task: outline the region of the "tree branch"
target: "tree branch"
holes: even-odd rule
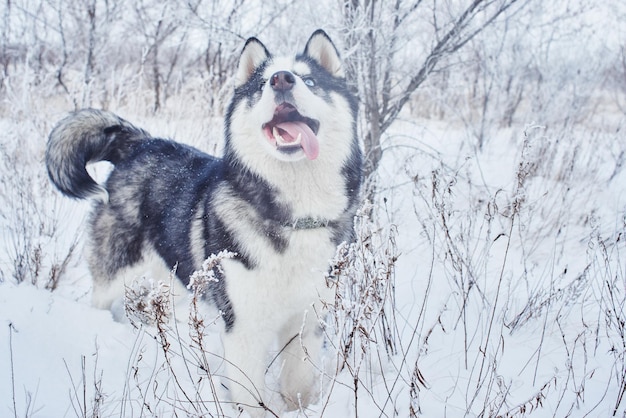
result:
[[[455,22],[452,27],[437,43],[426,58],[423,64],[418,71],[411,79],[397,100],[383,116],[380,126],[380,132],[383,133],[394,122],[404,106],[409,100],[412,94],[427,78],[442,58],[450,55],[457,51],[487,27],[492,24],[494,20],[519,0],[508,0],[502,3],[498,9],[482,24],[472,32],[463,37],[463,32],[473,20],[478,13],[484,10],[496,1],[474,0],[470,6],[463,12]]]

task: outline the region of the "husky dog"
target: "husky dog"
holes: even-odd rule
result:
[[[351,238],[362,175],[362,153],[356,134],[357,101],[347,87],[343,67],[335,46],[323,30],[314,31],[301,54],[291,57],[273,57],[259,40],[250,37],[243,49],[235,78],[235,90],[225,118],[225,153],[220,159],[170,140],[155,138],[112,113],[90,109],[75,112],[59,122],[50,135],[46,156],[47,171],[53,183],[66,195],[76,198],[96,197],[90,224],[90,269],[93,276],[93,305],[109,310],[123,299],[124,287],[138,272],[157,267],[166,275],[175,265],[177,276],[184,285],[207,257],[227,249],[237,256],[223,261],[218,281],[211,284],[207,297],[222,313],[224,325],[223,340],[231,397],[255,415],[268,404],[264,381],[272,350],[281,352],[280,394],[290,409],[304,406],[316,400],[316,363],[323,341],[318,314],[322,311],[323,300],[333,299],[323,277],[338,244]],[[85,165],[96,161],[109,161],[115,166],[104,187],[97,184],[87,173]]]

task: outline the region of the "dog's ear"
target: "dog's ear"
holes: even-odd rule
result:
[[[271,55],[264,45],[256,38],[253,37],[248,39],[242,51],[238,66],[235,82],[237,88],[247,82],[258,67],[271,57]]]
[[[307,43],[304,50],[303,55],[312,59],[318,63],[332,75],[336,77],[344,77],[345,75],[339,54],[335,46],[327,34],[323,30],[319,29],[312,34]]]

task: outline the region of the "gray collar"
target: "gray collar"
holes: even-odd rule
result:
[[[300,218],[295,220],[290,223],[288,222],[283,225],[296,230],[304,230],[311,229],[324,228],[329,226],[331,222],[325,219],[319,219],[308,217],[304,218]]]

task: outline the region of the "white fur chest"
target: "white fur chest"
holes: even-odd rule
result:
[[[289,232],[289,243],[282,253],[277,252],[274,248],[258,240],[251,245],[257,246],[254,251],[259,257],[258,265],[252,269],[248,269],[241,263],[235,260],[224,260],[223,265],[226,281],[226,288],[235,313],[236,323],[238,319],[253,320],[263,328],[278,330],[284,320],[303,320],[304,315],[318,315],[320,311],[320,300],[330,301],[332,294],[325,281],[325,274],[335,250],[330,231],[324,228],[308,230],[300,230]]]
[[[233,194],[232,189],[224,187],[217,192],[219,205],[214,206],[215,213],[228,231],[235,239],[244,256],[249,258],[254,268],[248,269],[238,260],[227,260],[223,261],[227,292],[237,318],[249,314],[254,321],[266,318],[283,318],[302,314],[303,310],[308,309],[322,298],[327,300],[330,296],[324,277],[335,251],[335,245],[332,240],[332,230],[325,228],[301,229],[283,228],[280,239],[284,241],[284,245],[277,247],[275,239],[267,235],[266,222],[253,207]]]

